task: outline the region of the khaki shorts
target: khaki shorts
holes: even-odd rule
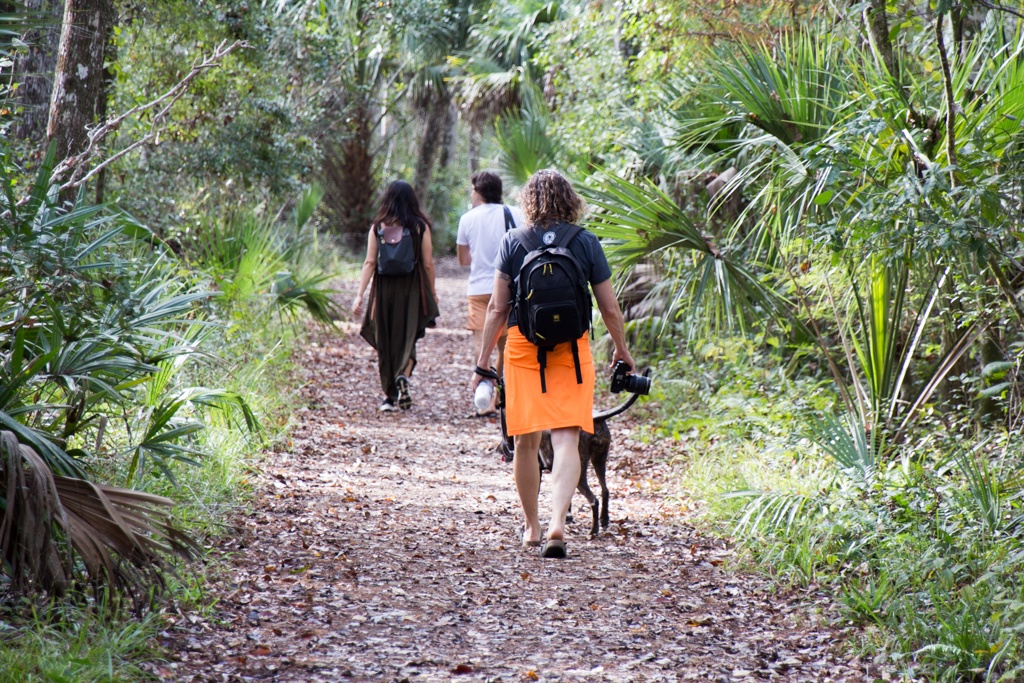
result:
[[[487,306],[492,295],[488,294],[486,295],[474,295],[468,296],[468,312],[466,329],[474,331],[483,331],[485,322]],[[502,339],[507,335],[507,330],[503,330]]]
[[[467,329],[475,331],[483,330],[486,316],[486,309],[490,299],[490,294],[484,295],[472,295],[468,296],[468,306]]]

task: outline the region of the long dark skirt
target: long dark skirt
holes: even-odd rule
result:
[[[370,299],[360,332],[361,336],[377,351],[381,386],[387,397],[395,401],[398,396],[396,378],[403,373],[411,361],[414,368],[416,361],[416,341],[425,336],[426,328],[434,326],[438,313],[437,303],[424,284],[421,268],[417,268],[411,275],[392,277],[375,275],[371,289]]]

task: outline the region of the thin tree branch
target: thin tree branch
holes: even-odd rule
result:
[[[1021,11],[993,3],[986,0],[975,0],[976,4],[988,9],[1005,12],[1022,19],[1024,19],[1024,15]]]
[[[122,114],[105,122],[89,132],[87,146],[82,152],[64,160],[55,167],[51,177],[56,181],[71,173],[71,177],[68,182],[61,185],[61,190],[74,189],[79,187],[112,163],[157,137],[161,131],[160,126],[174,105],[186,91],[193,80],[203,72],[220,66],[222,59],[237,49],[250,47],[243,41],[236,41],[229,46],[223,40],[208,57],[194,61],[190,70],[181,80],[161,96],[147,103],[135,106]],[[96,154],[99,143],[110,133],[117,129],[126,120],[159,107],[158,111],[153,116],[149,132],[137,141],[98,164],[90,170],[86,171],[89,160]]]
[[[943,35],[944,14],[937,14],[935,29],[936,40],[942,68],[945,94],[947,103],[946,124],[946,137],[948,162],[951,167],[956,165],[955,130],[955,106],[951,72]],[[955,184],[955,172],[950,168],[950,180],[951,186]]]

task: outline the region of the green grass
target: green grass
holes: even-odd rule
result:
[[[655,431],[679,441],[678,493],[697,501],[693,521],[708,531],[734,540],[744,567],[769,573],[782,583],[819,590],[837,599],[837,622],[862,629],[850,644],[860,654],[908,680],[965,681],[1016,681],[1024,671],[1021,626],[1024,609],[1024,534],[1019,471],[1024,455],[1018,437],[993,429],[978,433],[968,420],[922,422],[906,443],[888,446],[876,467],[843,467],[815,442],[816,415],[835,400],[826,381],[787,378],[771,356],[721,342],[703,358],[677,357],[659,367],[659,375],[683,379],[657,382],[663,412]]]
[[[109,618],[94,608],[81,608],[65,604],[48,612],[12,623],[0,621],[0,683],[80,683],[135,682],[152,679],[137,663],[141,661],[154,657],[153,637],[160,627],[161,619],[155,613],[138,619]]]

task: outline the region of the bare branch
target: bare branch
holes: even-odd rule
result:
[[[116,117],[110,119],[89,132],[86,148],[81,153],[63,160],[53,171],[52,178],[57,181],[71,172],[71,179],[61,186],[62,191],[79,187],[112,163],[141,146],[148,143],[159,135],[161,125],[175,103],[184,95],[192,81],[203,72],[220,66],[222,59],[237,49],[250,47],[245,41],[236,41],[230,45],[224,40],[205,58],[195,60],[189,72],[176,84],[161,96],[149,102],[134,107]],[[87,172],[89,160],[96,154],[99,143],[109,134],[119,128],[122,123],[130,118],[136,118],[142,113],[156,108],[149,131],[140,139],[106,159]]]
[[[1006,6],[993,3],[986,0],[976,0],[977,4],[987,9],[1005,12],[1022,19],[1024,19],[1024,13]]]

